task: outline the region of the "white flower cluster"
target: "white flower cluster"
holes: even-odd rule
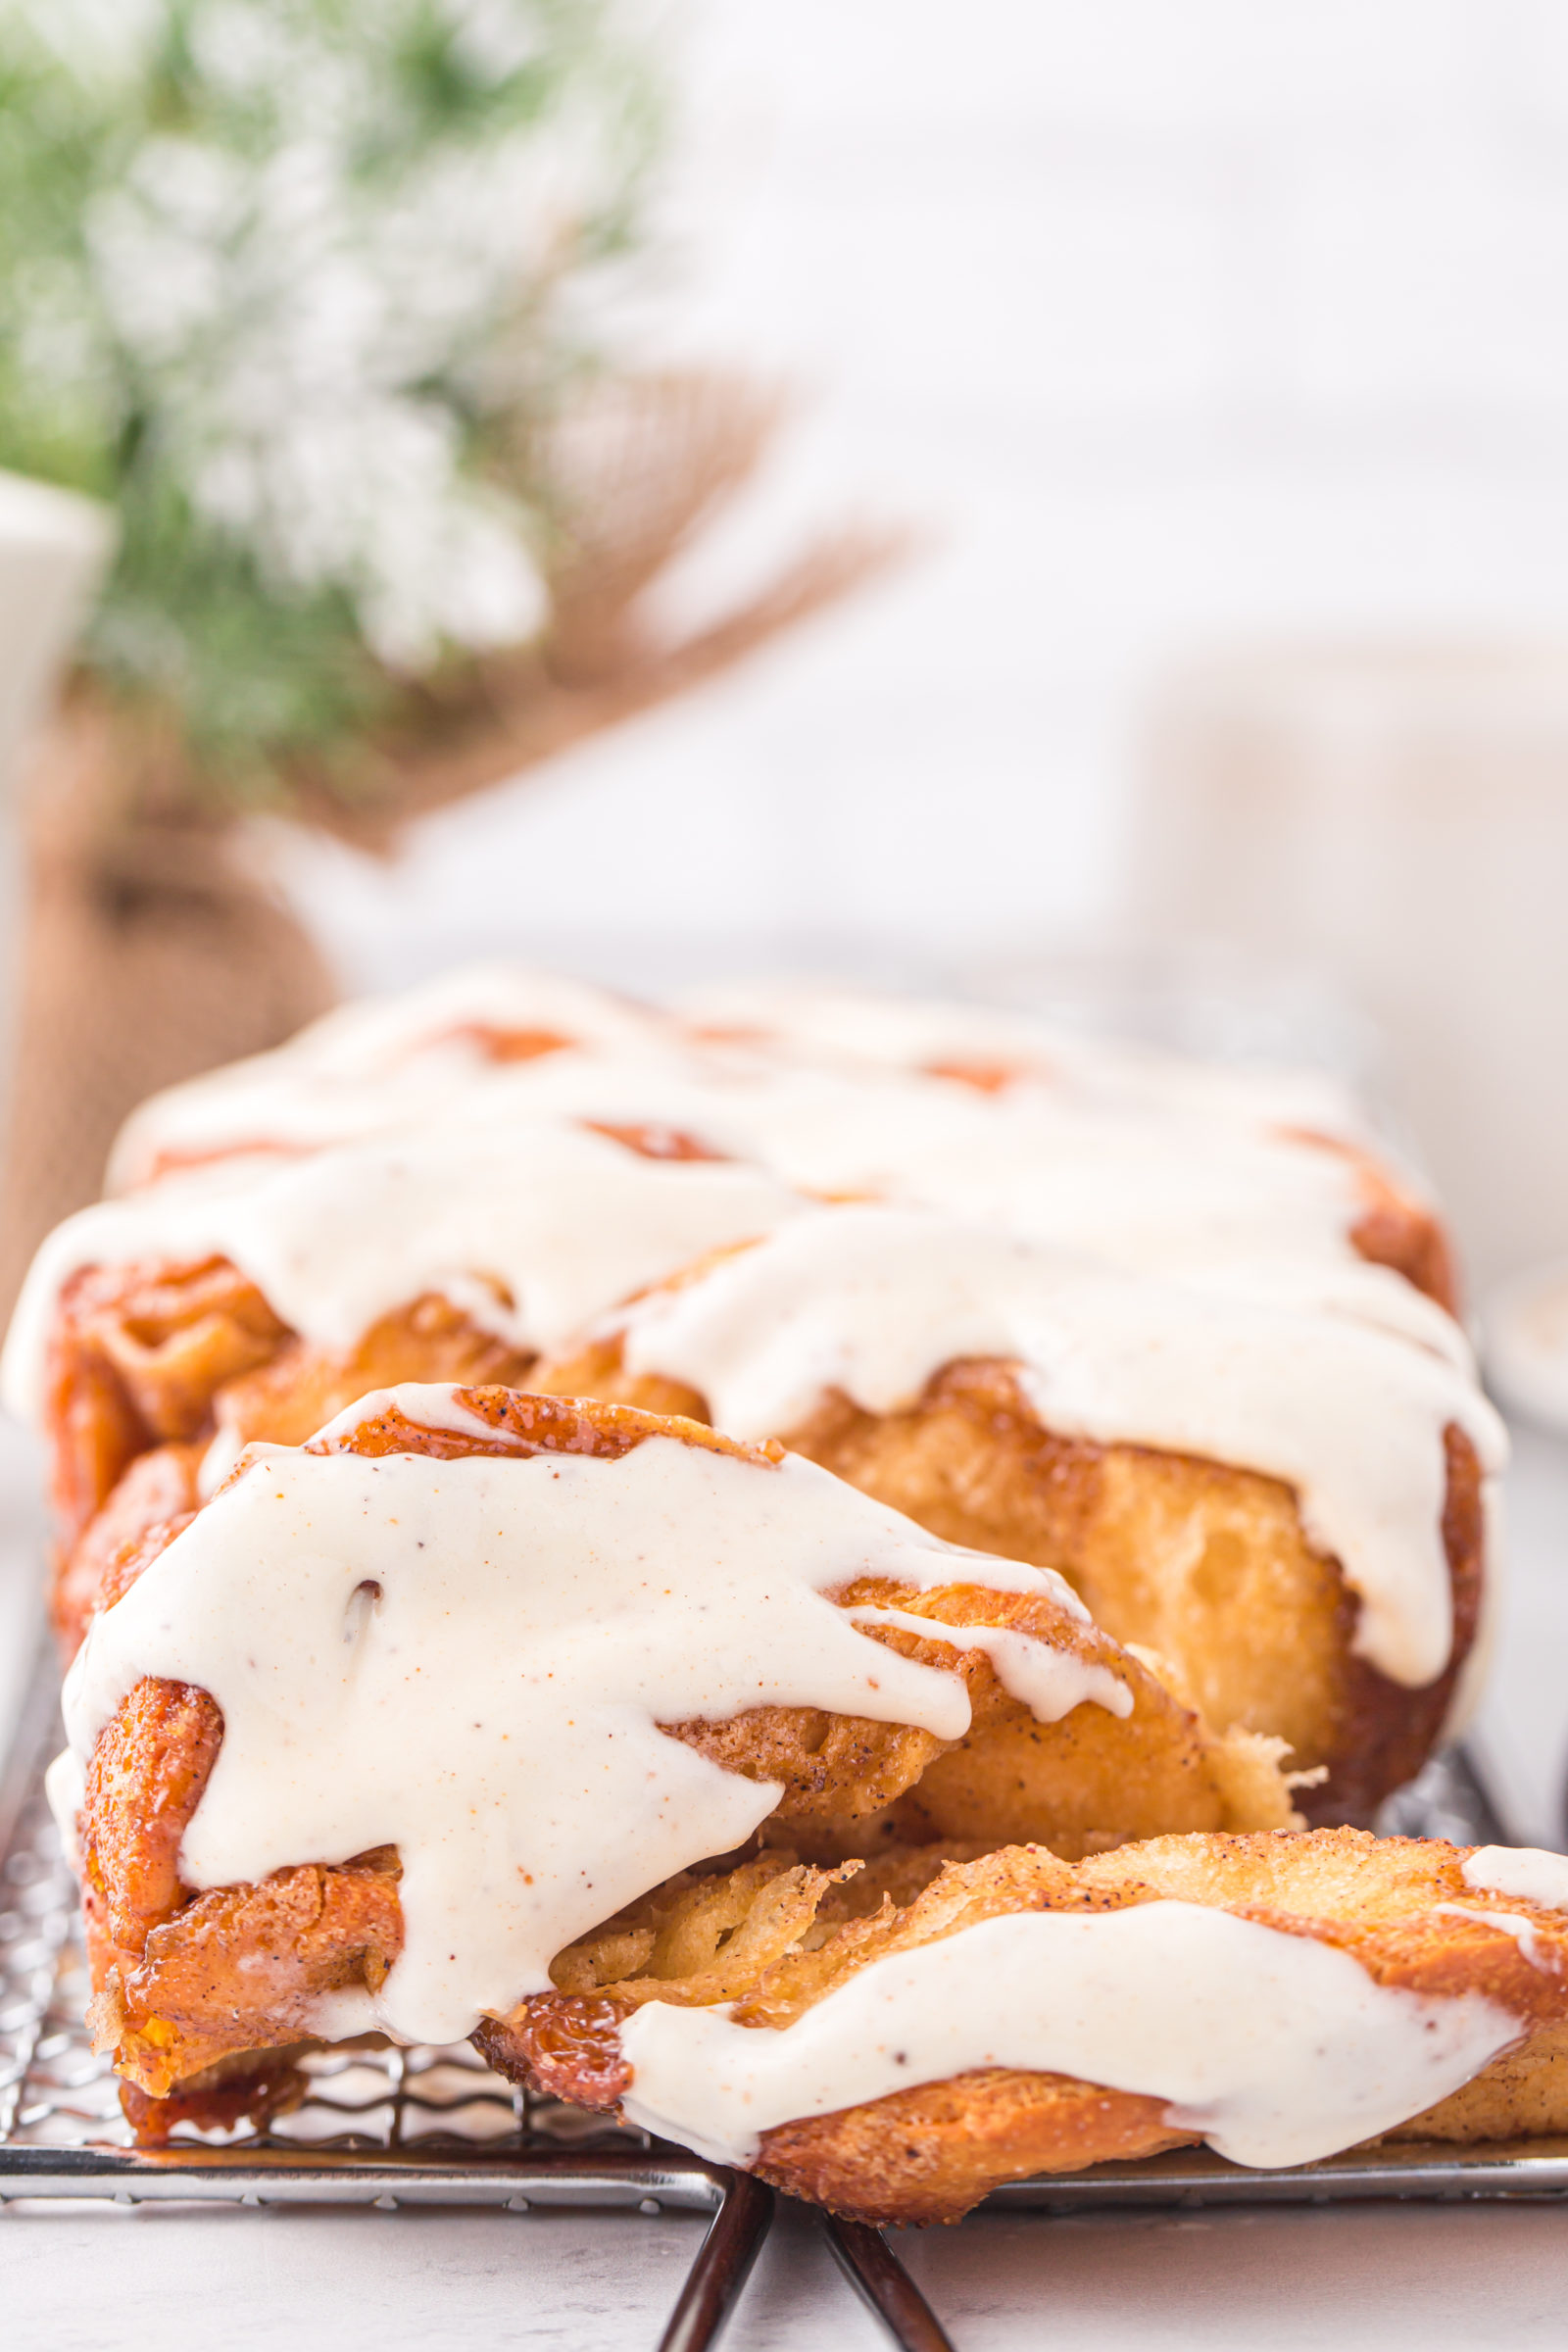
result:
[[[539,119],[468,141],[409,141],[391,170],[366,167],[367,134],[397,135],[397,93],[385,61],[412,18],[440,19],[474,76],[499,78],[527,64],[550,35],[547,0],[359,0],[346,38],[343,12],[258,0],[112,0],[113,34],[99,54],[116,74],[142,73],[177,15],[211,105],[198,131],[149,133],[86,223],[90,261],[108,328],[148,398],[194,511],[250,548],[265,575],[288,586],[344,590],[373,650],[389,664],[416,670],[447,645],[475,649],[518,643],[538,632],[546,603],[526,512],[475,479],[466,462],[467,438],[508,325],[542,299],[607,172],[592,110],[566,102]],[[79,46],[104,0],[31,0],[58,45]],[[234,138],[219,135],[228,108]]]

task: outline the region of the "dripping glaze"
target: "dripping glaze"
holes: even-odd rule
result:
[[[252,1447],[235,1477],[91,1629],[66,1686],[66,1728],[78,1765],[135,1682],[151,1674],[208,1690],[223,1713],[224,1739],[180,1850],[181,1879],[195,1889],[257,1880],[300,1860],[334,1862],[387,1843],[400,1849],[405,1945],[373,2005],[374,2021],[405,2039],[446,2042],[548,1984],[554,1953],[678,1870],[741,1844],[772,1809],[782,1789],[727,1772],[655,1727],[772,1705],[808,1706],[962,1738],[971,1715],[962,1680],[877,1643],[824,1595],[857,1578],[877,1575],[922,1591],[958,1583],[1062,1598],[1051,1574],[951,1547],[800,1458],[769,1465],[655,1436],[614,1460],[567,1454],[455,1459]],[[1022,1638],[992,1651],[998,1676],[1046,1721],[1086,1701],[1129,1712],[1130,1692],[1102,1667]],[[376,1400],[427,1421],[451,1393],[410,1388]],[[962,1649],[971,1633],[919,1620],[923,1634]]]
[[[649,1295],[616,1319],[627,1368],[681,1380],[702,1393],[716,1425],[737,1437],[783,1436],[803,1424],[830,1387],[879,1415],[909,1406],[943,1364],[974,1357],[1012,1361],[1043,1425],[1063,1434],[1194,1454],[1275,1476],[1296,1489],[1309,1538],[1337,1559],[1361,1603],[1354,1648],[1401,1685],[1424,1686],[1445,1669],[1452,1642],[1450,1576],[1441,1531],[1446,1477],[1444,1430],[1454,1423],[1469,1436],[1490,1479],[1506,1456],[1501,1425],[1465,1372],[1426,1348],[1348,1319],[1268,1305],[1194,1285],[1136,1279],[993,1232],[901,1209],[853,1206],[817,1210],[678,1287]]]
[[[1459,2088],[1523,2032],[1513,2014],[1477,1993],[1441,1998],[1379,1985],[1348,1952],[1211,1908],[1160,1899],[1093,1916],[1047,1911],[992,1918],[918,1948],[873,1961],[783,2029],[737,2026],[724,2011],[647,2002],[621,2024],[620,2045],[634,2072],[622,2108],[629,2119],[722,2162],[751,2163],[765,2131],[979,2069],[1000,2067],[1061,2075],[1167,2102],[1168,2120],[1243,2166],[1275,2167],[1314,2161],[1395,2127]]]
[[[226,1164],[80,1211],[54,1230],[33,1261],[7,1338],[0,1387],[11,1409],[32,1421],[41,1414],[49,1338],[60,1293],[74,1272],[89,1264],[187,1263],[206,1254],[227,1257],[253,1282],[284,1323],[318,1345],[348,1349],[381,1317],[429,1291],[447,1292],[508,1343],[526,1349],[559,1347],[592,1316],[707,1251],[756,1238],[809,1204],[759,1168],[719,1161],[671,1162],[649,1158],[573,1123],[470,1124],[453,1119],[425,1134],[384,1137],[268,1166]]]

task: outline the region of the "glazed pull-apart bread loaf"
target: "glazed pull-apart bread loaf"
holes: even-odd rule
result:
[[[527,973],[489,967],[330,1017],[290,1046],[146,1104],[116,1150],[112,1199],[67,1221],[38,1255],[6,1344],[5,1394],[47,1437],[60,1533],[53,1613],[72,1669],[53,1796],[82,1875],[96,2032],[143,2133],[262,2117],[297,2096],[301,2050],[366,2034],[475,2044],[514,2079],[645,2124],[846,2212],[885,2221],[954,2218],[1000,2180],[1203,2139],[1243,2164],[1290,2164],[1392,2132],[1478,2139],[1568,2128],[1568,1885],[1555,1858],[1370,1838],[1359,1827],[1463,1716],[1484,1653],[1502,1432],[1476,1385],[1440,1218],[1330,1088],[1102,1047],[992,1012],[807,991],[729,992],[667,1014]]]
[[[1239,1830],[1294,1820],[1275,1742],[1211,1733],[1148,1668],[1102,1633],[1054,1574],[953,1548],[806,1461],[628,1409],[490,1389],[407,1387],[364,1402],[302,1448],[255,1447],[213,1500],[130,1545],[67,1682],[68,1750],[54,1786],[80,1850],[99,2034],[124,2077],[152,2100],[232,2094],[253,2053],[376,2027],[416,2042],[453,2040],[551,1985],[556,1955],[679,1872],[781,1838],[833,1864],[888,1841],[885,1818],[913,1792],[927,1833],[969,1850],[1032,1838],[1075,1854],[1165,1830]]]
[[[519,1383],[676,1408],[749,1437],[774,1435],[955,1541],[1062,1569],[1118,1638],[1155,1648],[1212,1721],[1284,1738],[1322,1784],[1307,1801],[1315,1819],[1362,1818],[1416,1770],[1462,1700],[1486,1592],[1487,1495],[1500,1446],[1445,1296],[1446,1258],[1431,1211],[1346,1137],[1300,1140],[1323,1104],[1124,1057],[1091,1058],[1004,1026],[990,1063],[972,1059],[986,1031],[922,1010],[885,1064],[807,1066],[789,1031],[742,1050],[610,1004],[601,1016],[489,974],[387,1011],[346,1014],[265,1063],[193,1086],[142,1115],[138,1166],[156,1166],[160,1119],[191,1168],[69,1220],[39,1255],[8,1346],[9,1396],[49,1433],[62,1536],[53,1606],[65,1650],[74,1650],[111,1561],[140,1530],[212,1491],[246,1441],[300,1442],[366,1392],[406,1380]]]

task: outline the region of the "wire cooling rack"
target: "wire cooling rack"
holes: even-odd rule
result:
[[[0,2203],[70,2198],[204,2201],[255,2206],[294,2203],[493,2205],[520,2214],[536,2208],[706,2212],[713,2218],[660,2342],[659,2352],[705,2352],[716,2344],[767,2232],[773,2198],[760,2183],[598,2116],[517,2090],[488,2069],[471,2048],[344,2048],[306,2056],[307,2097],[263,2132],[203,2132],[181,2126],[167,2148],[138,2151],[120,2110],[117,2082],[82,2026],[87,1989],[75,1890],[43,1794],[42,1771],[61,1741],[53,1674],[41,1663],[0,1790]],[[994,2207],[1053,2214],[1101,2207],[1354,2199],[1568,2196],[1568,2141],[1512,2147],[1374,2149],[1275,2175],[1246,2171],[1200,2150],[1009,2184],[989,2200]],[[902,2352],[953,2352],[947,2336],[881,2232],[822,2217],[832,2253]],[[1436,1763],[1385,1817],[1386,1829],[1490,1842],[1498,1833],[1481,1788],[1460,1757]]]

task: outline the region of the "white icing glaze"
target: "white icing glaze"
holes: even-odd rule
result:
[[[1568,1911],[1568,1854],[1529,1847],[1487,1846],[1474,1849],[1461,1866],[1461,1874],[1467,1885],[1479,1890],[1531,1901],[1544,1908]]]
[[[130,1115],[115,1144],[108,1189],[122,1192],[149,1180],[164,1154],[201,1154],[263,1142],[309,1147],[355,1137],[430,1114],[497,1070],[472,1030],[534,1031],[627,1054],[660,1049],[668,1032],[662,1015],[591,986],[503,962],[462,967],[404,993],[350,1002],[308,1026],[281,1048],[220,1068],[155,1095]]]
[[[910,1072],[797,1067],[728,1069],[695,1060],[559,1053],[491,1079],[471,1114],[501,1120],[521,1114],[663,1123],[759,1162],[796,1186],[832,1194],[881,1194],[1153,1270],[1283,1262],[1287,1271],[1310,1267],[1324,1280],[1371,1273],[1362,1302],[1378,1301],[1377,1269],[1366,1268],[1348,1238],[1361,1208],[1354,1167],[1343,1155],[1222,1120],[1171,1116],[1144,1105],[1066,1099],[1034,1085],[995,1096]]]
[[[1471,1388],[1468,1349],[1454,1322],[1389,1269],[1362,1263],[1348,1239],[1359,1204],[1354,1170],[1342,1155],[1282,1139],[1279,1085],[1068,1038],[1009,1015],[820,992],[760,992],[780,1006],[776,1053],[696,1049],[661,1015],[510,967],[480,967],[392,1001],[343,1008],[277,1054],[196,1082],[148,1106],[126,1147],[131,1155],[270,1135],[298,1143],[368,1128],[368,1137],[298,1159],[224,1163],[72,1219],[47,1242],[25,1286],[5,1354],[4,1396],[35,1418],[59,1287],[79,1264],[230,1255],[288,1323],[321,1345],[347,1348],[380,1315],[434,1288],[515,1347],[559,1349],[597,1314],[710,1250],[772,1232],[801,1210],[800,1190],[883,1195],[1048,1247],[1086,1250],[1128,1272],[1164,1279],[1091,1316],[1102,1336],[1114,1325],[1115,1376],[1083,1384],[1047,1334],[1052,1411],[1080,1434],[1191,1447],[1293,1480],[1318,1539],[1340,1555],[1363,1601],[1356,1645],[1398,1681],[1427,1681],[1447,1655],[1446,1592],[1431,1512],[1429,1421],[1445,1400],[1496,1463],[1497,1431]],[[974,1238],[926,1222],[927,1259],[871,1348],[817,1311],[818,1364],[802,1360],[802,1313],[757,1293],[757,1268],[739,1277],[770,1323],[748,1344],[752,1386],[793,1360],[801,1390],[760,1415],[745,1395],[700,1377],[726,1427],[785,1426],[830,1381],[834,1345],[857,1356],[859,1399],[886,1410],[865,1386],[870,1358],[900,1362],[906,1390],[955,1354],[1001,1351],[1034,1361],[1024,1304],[957,1297],[947,1261],[975,1251]],[[1363,1400],[1421,1428],[1422,1476],[1410,1478],[1411,1445],[1396,1445],[1382,1480],[1351,1494],[1320,1441],[1343,1434],[1348,1414],[1320,1395],[1284,1445],[1279,1424],[1311,1391],[1310,1369],[1351,1363]],[[675,1127],[731,1155],[734,1164],[649,1162],[581,1127],[593,1120]],[[1457,1379],[1383,1380],[1395,1357],[1334,1337],[1341,1323],[1396,1334],[1454,1368]],[[498,1065],[461,1034],[472,1025],[549,1029],[580,1043],[530,1061]],[[1034,1074],[994,1094],[920,1072],[939,1059],[1010,1060]],[[1251,1355],[1288,1344],[1298,1364],[1271,1367],[1249,1400],[1225,1337],[1245,1328]],[[1173,1417],[1165,1349],[1198,1386]],[[1209,1295],[1204,1311],[1173,1307],[1172,1278]],[[220,1439],[202,1474],[216,1484],[233,1457]]]
[[[785,1071],[764,1081],[564,1051],[472,1083],[461,1105],[418,1125],[295,1159],[222,1161],[68,1220],[44,1245],[25,1284],[6,1353],[5,1394],[16,1411],[35,1413],[58,1289],[79,1264],[226,1253],[245,1268],[286,1322],[328,1345],[348,1347],[376,1316],[435,1287],[514,1345],[559,1346],[581,1320],[709,1249],[769,1231],[799,1204],[791,1188],[893,1193],[1055,1245],[1089,1248],[1115,1263],[1188,1275],[1210,1288],[1272,1298],[1393,1328],[1456,1360],[1468,1360],[1456,1325],[1396,1276],[1356,1259],[1346,1238],[1353,1209],[1345,1163],[1331,1154],[1218,1133],[1206,1137],[1014,1104],[924,1080],[850,1081],[830,1073]],[[748,1165],[647,1161],[578,1123],[593,1120],[676,1127]]]
[[[1082,1048],[1075,1040],[1030,1018],[993,1007],[805,981],[767,980],[713,985],[681,993],[677,1011],[700,1034],[732,1032],[758,1050],[851,1066],[924,1068],[940,1063],[1015,1070],[1051,1080]]]
[[[264,1446],[90,1632],[66,1686],[67,1734],[82,1762],[122,1698],[144,1674],[191,1683],[213,1693],[225,1723],[220,1756],[182,1842],[180,1876],[196,1889],[247,1881],[301,1861],[336,1862],[387,1842],[400,1849],[406,1944],[375,2003],[376,2022],[409,2040],[446,2041],[545,1985],[556,1951],[673,1872],[741,1843],[777,1802],[779,1787],[730,1774],[656,1729],[656,1723],[728,1717],[762,1704],[808,1705],[961,1738],[970,1719],[962,1681],[877,1643],[823,1595],[859,1575],[882,1575],[922,1590],[957,1583],[1054,1595],[1056,1581],[1038,1571],[949,1546],[801,1459],[771,1467],[657,1438],[613,1461],[552,1452],[529,1458],[328,1455]],[[1106,1698],[1104,1670],[1018,1638],[993,1654],[1001,1677],[1054,1716]],[[407,1388],[378,1398],[419,1421],[455,1408],[450,1391]],[[922,1624],[922,1631],[964,1647],[970,1633]]]
[[[1184,1265],[1175,1260],[1166,1271],[1168,1279],[1186,1281],[1204,1291],[1302,1314],[1324,1314],[1365,1324],[1424,1348],[1461,1372],[1472,1386],[1476,1380],[1475,1353],[1463,1329],[1443,1307],[1387,1266],[1349,1257],[1342,1263],[1320,1262],[1310,1257],[1291,1258],[1283,1255],[1267,1260],[1211,1257]]]
[[[1059,1023],[984,1004],[888,994],[810,982],[767,981],[724,985],[685,992],[676,1004],[689,1026],[730,1028],[752,1038],[753,1049],[852,1067],[925,1069],[938,1067],[1008,1070],[1078,1098],[1263,1129],[1293,1127],[1350,1139],[1364,1136],[1365,1124],[1348,1088],[1325,1072],[1266,1064],[1222,1064],[1067,1028]]]
[[[733,1156],[757,1160],[790,1183],[824,1191],[884,1193],[1138,1264],[1302,1257],[1325,1268],[1357,1264],[1347,1236],[1359,1208],[1353,1173],[1343,1157],[1221,1119],[1175,1116],[1148,1103],[1070,1098],[1032,1086],[995,1097],[908,1072],[740,1064],[685,1052],[657,1035],[498,1066],[462,1042],[437,1041],[398,1058],[290,1062],[296,1048],[179,1089],[172,1111],[162,1098],[137,1114],[122,1160],[258,1141],[322,1146],[453,1113],[497,1124],[545,1116],[665,1124],[703,1138]]]
[[[1057,2073],[1166,2102],[1172,2127],[1194,2131],[1238,2164],[1272,2167],[1313,2161],[1392,2128],[1458,2088],[1523,2032],[1511,2013],[1477,1993],[1443,1999],[1379,1985],[1348,1952],[1219,1911],[1173,1900],[1093,1915],[1042,1911],[993,1918],[933,1943],[871,1963],[783,2030],[735,2026],[723,2011],[648,2003],[622,2025],[621,2043],[635,2076],[624,2105],[628,2118],[724,2161],[750,2161],[762,2132],[787,2121],[839,2111],[904,2088],[993,2066]]]
[[[1451,1422],[1468,1432],[1489,1474],[1501,1466],[1505,1445],[1497,1418],[1463,1374],[1424,1349],[1344,1319],[1287,1312],[1186,1285],[1133,1279],[999,1235],[904,1210],[855,1206],[815,1211],[682,1286],[642,1298],[620,1318],[627,1368],[678,1378],[704,1394],[716,1425],[741,1438],[788,1434],[835,1388],[871,1413],[908,1406],[937,1368],[959,1357],[1014,1360],[1043,1424],[1060,1433],[1194,1454],[1274,1475],[1296,1488],[1309,1537],[1337,1559],[1361,1601],[1354,1647],[1394,1681],[1419,1687],[1443,1672],[1452,1643],[1450,1585],[1441,1527],[1446,1477],[1443,1431]]]
[[[1279,1078],[1261,1080],[1065,1036],[983,1009],[825,996],[801,1040],[823,1063],[699,1047],[672,1022],[572,984],[483,966],[397,1000],[342,1008],[286,1048],[157,1097],[132,1117],[115,1156],[117,1185],[142,1177],[163,1152],[198,1152],[269,1141],[294,1150],[361,1137],[451,1113],[502,1120],[551,1115],[675,1125],[809,1189],[879,1192],[1159,1271],[1210,1262],[1313,1264],[1325,1278],[1357,1265],[1348,1235],[1360,1206],[1354,1171],[1341,1155],[1286,1139],[1284,1124],[1345,1129],[1317,1103],[1295,1099]],[[553,1029],[578,1045],[518,1065],[495,1062],[462,1034],[473,1023]],[[920,1071],[942,1056],[1014,1059],[1037,1075],[993,1096]],[[1370,1282],[1343,1301],[1351,1311],[1397,1315],[1393,1290]],[[858,1049],[829,1043],[835,1030],[869,1041]]]
[[[221,1422],[217,1433],[204,1451],[197,1469],[195,1484],[198,1495],[204,1500],[216,1493],[237,1464],[244,1450],[245,1442],[239,1430]]]
[[[976,1222],[992,1222],[1031,1239],[1088,1250],[1126,1266],[1165,1271],[1241,1261],[1302,1260],[1334,1269],[1357,1262],[1348,1236],[1360,1208],[1351,1166],[1337,1154],[1212,1125],[1179,1123],[1148,1116],[1004,1100],[990,1108],[991,1126],[983,1138],[951,1137],[920,1154],[902,1188],[905,1197]]]
[[[25,1419],[38,1415],[48,1339],[59,1292],[74,1269],[89,1264],[228,1257],[251,1278],[285,1323],[323,1346],[348,1348],[383,1314],[430,1290],[452,1292],[516,1348],[558,1348],[591,1316],[710,1250],[758,1237],[805,1206],[798,1196],[760,1169],[721,1162],[656,1161],[574,1125],[468,1126],[453,1118],[426,1134],[370,1140],[267,1169],[220,1167],[84,1210],[55,1229],[30,1268],[9,1334],[0,1381],[6,1402]]]
[[[1133,1712],[1133,1691],[1105,1666],[1087,1666],[1070,1653],[1050,1648],[1038,1641],[1005,1628],[941,1628],[914,1613],[894,1608],[866,1606],[846,1612],[856,1624],[881,1624],[986,1653],[1004,1687],[1029,1706],[1038,1721],[1054,1722],[1088,1697],[1113,1715],[1125,1718]],[[1079,1603],[1077,1613],[1087,1617]]]
[[[1352,1171],[1342,1156],[1277,1140],[1097,1109],[1065,1109],[1036,1094],[1004,1101],[918,1078],[799,1069],[726,1072],[695,1063],[563,1052],[495,1078],[466,1103],[465,1118],[491,1131],[546,1117],[665,1127],[693,1136],[729,1156],[760,1162],[798,1188],[831,1195],[863,1194],[909,1201],[1140,1270],[1181,1275],[1229,1292],[1365,1321],[1398,1332],[1470,1370],[1473,1357],[1455,1320],[1389,1268],[1361,1260],[1348,1239],[1359,1205]]]

